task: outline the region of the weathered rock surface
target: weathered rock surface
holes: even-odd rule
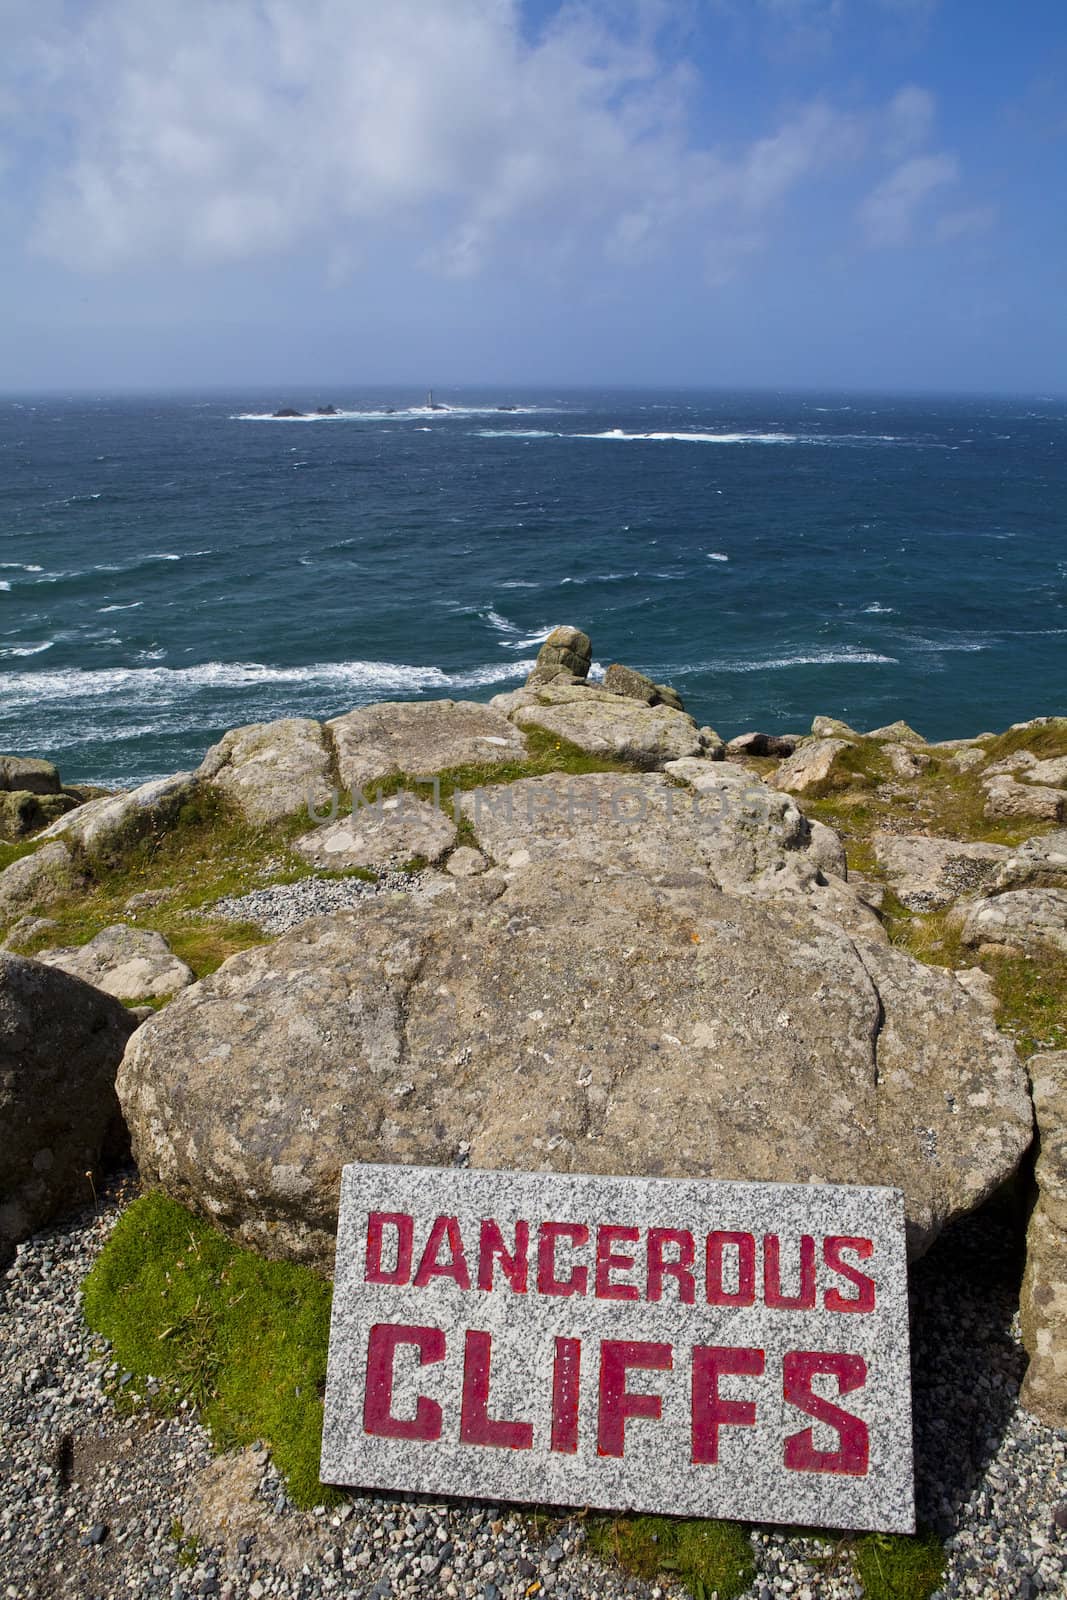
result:
[[[82,982],[21,956],[0,952],[0,1263],[10,1256],[13,1246],[65,1206],[91,1198],[90,1174],[96,1174],[103,1149],[116,1124],[118,1109],[114,1088],[116,1069],[136,1019],[117,1001]]]
[[[678,711],[684,711],[684,706],[679,693],[666,685],[659,685],[645,675],[619,663],[613,663],[607,668],[602,683],[603,689],[610,693],[640,701],[650,706],[665,704]]]
[[[812,819],[808,824],[810,835],[808,850],[810,857],[823,872],[842,879],[848,879],[847,855],[841,839],[835,830],[820,821]]]
[[[480,875],[486,871],[488,863],[485,857],[480,851],[469,846],[460,846],[450,855],[446,868],[449,874],[457,878],[467,878]]]
[[[1067,888],[1067,831],[1056,831],[1029,839],[1009,853],[998,869],[993,886],[998,890],[1026,887]]]
[[[985,785],[987,797],[984,812],[989,819],[1019,817],[1060,822],[1067,819],[1067,792],[1025,782],[1018,782],[1007,776],[998,776]]]
[[[547,704],[536,703],[515,709],[512,720],[522,728],[540,728],[597,757],[622,760],[644,770],[652,770],[678,758],[700,755],[706,746],[693,718],[666,705],[650,706],[596,689],[570,691],[574,697]]]
[[[26,791],[39,795],[56,794],[61,794],[61,784],[59,771],[52,762],[28,756],[7,755],[0,757],[0,791]]]
[[[30,907],[43,906],[65,894],[76,891],[84,881],[67,846],[56,840],[37,847],[36,851],[9,864],[0,874],[0,926]]]
[[[967,843],[926,835],[899,835],[879,830],[872,837],[875,858],[888,875],[899,898],[910,910],[924,912],[939,909],[965,894],[978,892],[992,883],[1001,867],[1013,854],[1008,847],[983,843]]]
[[[592,662],[592,647],[588,635],[574,627],[563,625],[553,630],[541,646],[534,668],[526,682],[531,686],[547,683],[562,674],[579,681],[587,679]]]
[[[432,774],[449,768],[523,760],[526,750],[522,733],[498,711],[481,703],[445,699],[425,702],[382,702],[358,709],[326,724],[335,742],[340,779],[346,790],[362,790],[374,781],[399,774],[414,776]]]
[[[1033,953],[1056,951],[1067,953],[1067,891],[1059,889],[1042,889],[1029,888],[1008,891],[991,898],[985,898],[963,907],[954,915],[959,924],[962,942],[972,948],[987,944],[1009,945]]]
[[[457,831],[454,819],[442,809],[403,791],[369,806],[361,806],[351,815],[314,829],[296,840],[293,847],[302,857],[321,869],[341,871],[356,867],[375,869],[403,864],[419,856],[430,863],[436,862],[456,843]]]
[[[1020,1297],[1020,1316],[1024,1345],[1030,1358],[1020,1394],[1021,1402],[1042,1421],[1054,1427],[1067,1428],[1067,1051],[1034,1056],[1029,1063],[1039,1142],[1035,1174],[1039,1195],[1028,1225],[1026,1265]]]
[[[775,787],[788,793],[797,794],[807,793],[827,783],[835,773],[839,758],[843,751],[852,748],[851,742],[842,738],[826,737],[813,740],[800,746],[795,753],[784,761],[770,779]]]
[[[341,1165],[359,1160],[672,1175],[899,1184],[904,1188],[913,1249],[921,1250],[951,1218],[974,1207],[1013,1170],[1031,1137],[1031,1105],[1016,1054],[950,973],[927,968],[888,946],[859,944],[821,918],[721,892],[681,869],[659,883],[557,859],[519,873],[503,893],[483,879],[457,888],[445,903],[380,898],[359,912],[307,924],[272,945],[239,954],[142,1025],[125,1055],[118,1086],[143,1175],[247,1245],[330,1268]]]
[[[1036,761],[1032,766],[1027,766],[1022,781],[1055,787],[1067,786],[1067,756]]]
[[[159,932],[116,923],[103,929],[83,946],[43,950],[35,958],[46,966],[57,968],[118,998],[128,1000],[163,997],[177,992],[194,982],[194,975],[190,968],[174,954],[165,938]]]
[[[182,808],[195,792],[198,779],[192,772],[182,772],[148,782],[130,791],[89,801],[73,810],[46,829],[42,838],[59,838],[77,845],[91,860],[107,863],[121,856],[123,850],[152,831],[173,826]]]
[[[0,949],[12,950],[18,952],[35,937],[49,932],[59,926],[55,919],[26,914],[16,920],[10,927],[0,945]]]
[[[820,715],[814,718],[811,727],[811,736],[817,739],[837,738],[855,742],[865,737],[842,720],[826,716]]]
[[[874,729],[867,733],[865,737],[874,740],[906,744],[925,744],[924,737],[902,720],[898,720],[890,724]]]
[[[331,758],[322,726],[309,718],[291,718],[249,725],[228,731],[206,754],[197,774],[233,798],[251,821],[264,824],[298,813],[312,806],[319,808],[331,797]]]
[[[984,751],[979,747],[969,747],[958,751],[949,757],[948,764],[960,772],[972,771],[983,766],[987,758]]]
[[[40,830],[76,806],[78,802],[73,796],[62,794],[39,794],[29,790],[0,790],[0,837],[9,840],[20,840]]]
[[[924,752],[900,743],[889,743],[884,747],[895,775],[906,779],[917,777],[932,764],[932,758]]]

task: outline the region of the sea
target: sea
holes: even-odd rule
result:
[[[49,756],[69,782],[126,785],[195,765],[225,728],[290,715],[329,718],[375,699],[484,699],[523,682],[549,629],[566,622],[590,633],[598,671],[616,659],[677,687],[694,717],[728,737],[746,730],[803,731],[820,712],[865,729],[902,717],[931,739],[969,735],[1067,707],[1067,402],[1061,398],[913,398],[841,393],[440,390],[433,394],[336,386],[314,392],[0,398],[0,751]]]

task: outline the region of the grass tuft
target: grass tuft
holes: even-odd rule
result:
[[[268,1262],[235,1246],[162,1194],[149,1192],[125,1211],[82,1288],[87,1324],[111,1342],[116,1360],[137,1378],[156,1377],[161,1387],[156,1403],[167,1410],[186,1400],[196,1405],[219,1450],[266,1441],[296,1503],[306,1506],[336,1502],[341,1496],[321,1484],[318,1475],[332,1286],[309,1269],[288,1263]]]
[[[863,1587],[864,1600],[927,1600],[939,1588],[945,1567],[945,1552],[933,1533],[920,1533],[914,1536],[869,1534],[857,1539],[853,1552],[854,1565]]]
[[[654,1516],[592,1518],[587,1532],[590,1549],[603,1560],[612,1560],[648,1583],[661,1572],[677,1579],[696,1600],[732,1600],[748,1587],[755,1573],[753,1554],[745,1529],[738,1523]]]

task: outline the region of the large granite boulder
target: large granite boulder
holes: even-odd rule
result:
[[[1054,952],[1067,953],[1067,890],[1043,888],[1024,888],[981,899],[962,906],[951,916],[960,929],[961,943],[973,947],[989,944],[1005,945],[1032,954]]]
[[[1036,761],[1023,772],[1024,782],[1061,788],[1067,783],[1067,756],[1059,757]]]
[[[74,796],[61,793],[39,793],[29,789],[0,790],[0,837],[9,840],[20,840],[44,828],[79,804]]]
[[[659,684],[643,674],[620,663],[613,663],[607,668],[602,681],[603,689],[613,694],[640,701],[647,705],[665,704],[678,711],[684,711],[684,705],[679,693],[669,686]]]
[[[608,874],[578,860],[554,859],[519,872],[505,888],[499,871],[457,886],[448,899],[379,898],[359,911],[308,923],[272,944],[236,955],[144,1024],[123,1059],[118,1088],[142,1174],[248,1247],[330,1269],[341,1166],[352,1160],[767,1180],[893,1184],[903,1187],[912,1249],[921,1252],[945,1224],[974,1207],[1011,1173],[1030,1142],[1032,1116],[1026,1081],[1014,1050],[951,974],[920,965],[902,951],[853,939],[827,921],[786,906],[723,893],[698,874],[679,870],[655,884],[627,870]]]
[[[527,685],[534,686],[544,684],[563,676],[571,681],[584,681],[588,676],[592,662],[592,647],[588,635],[573,626],[561,625],[552,630],[540,648],[534,668],[527,679]]]
[[[1002,866],[1012,855],[1010,848],[994,844],[961,842],[934,836],[892,833],[879,830],[873,836],[872,842],[875,856],[903,904],[913,911],[926,912],[942,908],[962,895],[979,892],[993,882]]]
[[[425,702],[379,702],[353,711],[326,724],[335,746],[340,780],[345,789],[362,791],[375,781],[398,775],[421,776],[455,768],[523,761],[527,751],[522,733],[498,711],[481,703],[445,699]]]
[[[84,880],[67,845],[58,839],[38,846],[35,851],[12,862],[0,874],[0,927],[7,925],[32,907],[44,906],[83,887]]]
[[[1032,837],[1010,852],[998,868],[993,887],[998,890],[1027,887],[1040,888],[1067,888],[1067,829]]]
[[[36,959],[44,965],[59,969],[123,1000],[158,999],[172,994],[194,982],[193,971],[174,954],[165,938],[158,932],[121,923],[103,929],[82,946],[53,948],[39,952]]]
[[[14,1246],[66,1206],[89,1200],[105,1146],[119,1125],[114,1086],[116,1069],[137,1019],[116,1000],[79,980],[17,955],[0,952],[0,1265],[9,1257]]]
[[[1028,1225],[1025,1275],[1019,1300],[1023,1342],[1030,1359],[1020,1395],[1021,1403],[1048,1425],[1067,1429],[1067,1051],[1032,1057],[1029,1063],[1039,1142],[1035,1174],[1039,1195]]]
[[[457,841],[457,826],[452,816],[442,808],[415,797],[408,791],[400,791],[397,795],[376,801],[368,806],[359,805],[351,815],[320,826],[297,839],[292,847],[306,860],[321,870],[343,871],[355,868],[380,869],[402,865],[417,858],[435,864]]]
[[[533,703],[519,706],[510,714],[519,728],[538,728],[604,760],[618,760],[644,770],[660,769],[667,761],[704,754],[707,740],[690,716],[664,704],[650,705],[597,688],[574,688],[552,691],[551,684],[548,692]]]
[[[853,747],[849,740],[835,737],[813,739],[799,746],[792,755],[783,761],[770,780],[776,788],[792,794],[814,793],[828,787],[839,774],[841,753]]]
[[[289,718],[267,723],[252,724],[228,731],[206,754],[197,774],[231,797],[250,821],[267,824],[310,808],[320,809],[331,797],[331,759],[322,725],[308,718]]]
[[[59,795],[62,789],[59,771],[51,761],[26,756],[7,755],[0,757],[0,791],[22,791],[42,795]]]
[[[1018,818],[1062,822],[1067,820],[1067,791],[1015,780],[1008,775],[995,775],[988,783],[982,779],[986,792],[985,816],[992,820]]]
[[[41,838],[58,838],[74,846],[92,862],[107,865],[119,858],[126,849],[152,832],[174,826],[182,810],[195,793],[198,780],[193,772],[182,772],[147,782],[133,790],[92,800],[77,807],[45,830]]]

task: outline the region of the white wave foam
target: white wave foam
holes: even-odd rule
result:
[[[868,614],[896,615],[895,608],[884,606],[878,602],[872,602],[863,608],[863,611]]]
[[[481,429],[472,431],[471,437],[490,438],[530,439],[564,437],[557,432],[553,431],[531,429],[527,430],[513,429]]]
[[[628,432],[621,429],[613,429],[595,433],[581,433],[568,436],[589,440],[602,440],[616,442],[637,442],[641,441],[728,444],[748,443],[787,444],[807,441],[798,435],[781,433],[728,432],[722,433],[698,432],[650,432],[644,433]]]
[[[721,552],[707,552],[707,559],[719,562],[728,562],[730,558],[729,555]]]
[[[629,573],[615,572],[596,574],[586,577],[566,577],[560,580],[560,585],[568,585],[583,586],[593,583],[602,582],[623,581],[632,577],[640,577],[639,572],[634,571]]]
[[[801,666],[899,664],[897,658],[874,652],[846,647],[780,657],[760,659],[730,658],[678,666],[667,671],[667,677],[685,676],[695,673],[750,673],[788,669]]]
[[[521,580],[506,580],[500,583],[500,587],[506,589],[535,589],[542,586],[538,583],[533,581]]]
[[[314,423],[335,423],[349,421],[399,422],[409,420],[441,419],[447,417],[467,418],[492,416],[498,414],[500,408],[494,405],[484,406],[449,405],[429,407],[425,406],[369,410],[341,409],[329,414],[307,413],[297,417],[278,417],[271,413],[246,413],[232,414],[228,420],[250,422]],[[562,408],[530,405],[508,407],[509,415],[557,414]]]
[[[0,648],[0,657],[8,658],[31,657],[45,652],[53,647],[54,641],[49,640],[44,642],[17,646],[9,646]]]
[[[141,601],[127,603],[107,605],[98,609],[98,614],[103,614],[111,612],[123,611],[127,609],[132,609],[140,607],[144,602]]]
[[[0,570],[14,570],[33,573],[39,573],[44,569],[40,566],[35,564],[30,564],[15,562],[0,562]]]
[[[7,580],[0,580],[0,591],[11,591],[11,583]]]
[[[145,667],[55,669],[37,672],[14,672],[4,677],[5,711],[27,708],[42,702],[54,703],[88,701],[99,703],[104,696],[122,700],[126,704],[158,705],[169,709],[185,697],[207,690],[250,690],[270,686],[303,687],[326,693],[349,691],[359,694],[481,687],[527,675],[535,665],[534,658],[488,664],[451,674],[438,667],[365,660],[277,667],[254,662],[235,663],[211,662],[185,668]]]

